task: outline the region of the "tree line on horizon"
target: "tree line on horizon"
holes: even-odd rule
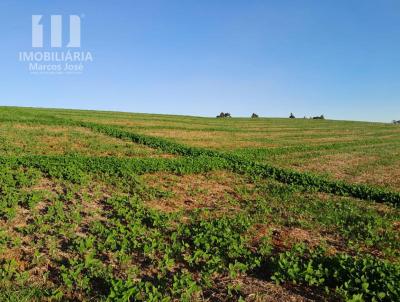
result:
[[[221,112],[220,114],[215,117],[218,118],[230,118],[232,117],[230,113],[226,112],[227,113]],[[324,120],[325,118],[326,117],[322,114],[323,115],[312,117],[308,118],[310,119],[317,119]],[[259,115],[255,113],[252,113],[251,118],[259,118]],[[292,112],[289,117],[290,119],[294,119],[296,118],[294,114]],[[304,120],[305,119],[308,117],[304,116]],[[399,122],[400,124],[400,121]]]
[[[220,114],[215,117],[220,118],[231,118],[232,116],[230,113],[226,112],[221,112]],[[318,116],[311,117],[307,118],[305,115],[303,119],[323,120],[325,120],[325,117],[323,113],[322,115]],[[259,118],[259,115],[255,113],[252,113],[251,117],[252,119],[257,118]],[[393,120],[392,123],[396,125],[400,125],[400,120]],[[292,113],[290,113],[289,118],[292,119],[296,119],[296,116]]]

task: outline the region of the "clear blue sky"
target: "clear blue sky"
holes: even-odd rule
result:
[[[400,1],[368,0],[305,1],[231,0],[132,0],[106,1],[72,0],[1,0],[0,5],[0,84],[0,105],[7,105],[117,110],[136,112],[183,114],[213,116],[222,111],[229,111],[235,116],[247,116],[254,112],[264,116],[288,116],[291,111],[298,116],[324,114],[330,118],[381,121],[400,119]],[[48,16],[52,14],[76,14],[82,16],[82,49],[92,51],[95,61],[88,65],[83,75],[31,75],[24,64],[18,62],[18,51],[31,51],[31,14]]]

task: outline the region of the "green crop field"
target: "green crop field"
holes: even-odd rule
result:
[[[0,107],[0,301],[400,301],[400,126],[391,124],[324,120],[260,118],[214,118],[91,111]]]

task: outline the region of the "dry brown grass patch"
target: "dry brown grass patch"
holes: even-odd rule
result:
[[[149,206],[160,210],[170,212],[182,210],[190,211],[199,208],[203,208],[228,211],[229,210],[238,209],[236,202],[240,202],[242,198],[235,188],[238,186],[252,187],[253,185],[245,182],[243,178],[235,174],[224,171],[212,172],[204,174],[178,176],[165,173],[159,173],[143,175],[144,182],[151,188],[158,190],[166,191],[170,192],[171,196],[150,200],[146,202]]]

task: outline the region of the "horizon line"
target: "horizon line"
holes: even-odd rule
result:
[[[4,105],[0,105],[0,108],[21,108],[25,109],[54,110],[59,110],[82,111],[91,111],[109,113],[118,113],[133,114],[154,115],[177,116],[185,117],[206,118],[216,118],[216,116],[208,115],[176,114],[178,113],[160,113],[140,112],[126,111],[115,109],[97,109],[79,108],[53,107],[31,106],[22,106]],[[392,124],[393,120],[388,122],[378,121],[365,120],[345,119],[333,119],[327,118],[324,113],[325,121],[351,122],[362,122],[384,124]],[[290,119],[289,117],[279,116],[260,116],[257,118],[264,119]],[[236,119],[251,119],[251,113],[247,116],[241,115],[232,116],[229,118]],[[304,116],[302,117],[296,117],[295,120],[312,120],[312,116]]]

